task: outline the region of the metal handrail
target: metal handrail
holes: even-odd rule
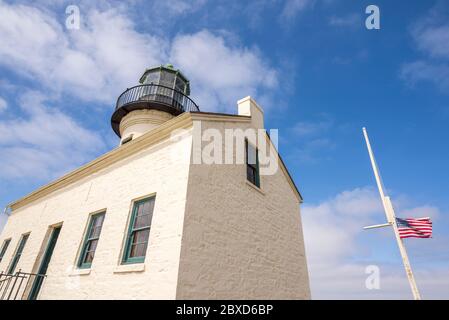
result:
[[[199,108],[193,100],[180,91],[166,86],[154,84],[145,84],[139,85],[127,89],[118,97],[115,110],[129,104],[141,102],[154,102],[174,108],[180,112],[199,111]]]
[[[24,297],[27,293],[31,279],[41,278],[45,278],[47,276],[44,274],[26,273],[19,270],[15,274],[11,274],[0,272],[0,300],[16,300],[18,296],[20,299],[24,299]]]

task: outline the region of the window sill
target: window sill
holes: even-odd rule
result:
[[[113,272],[114,273],[124,273],[139,272],[143,272],[145,269],[145,264],[143,263],[139,263],[137,264],[128,264],[116,266]]]
[[[89,275],[91,271],[90,267],[89,269],[85,268],[87,269],[76,269],[72,270],[72,273],[68,275],[71,276],[76,276]]]
[[[246,179],[246,184],[257,191],[263,195],[265,195],[265,192],[260,188],[255,185],[247,180]]]

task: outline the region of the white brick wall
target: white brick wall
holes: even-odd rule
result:
[[[191,165],[189,177],[188,194],[183,236],[177,295],[178,299],[310,299],[309,283],[299,207],[299,202],[280,167],[275,175],[261,177],[261,192],[246,182],[246,165],[206,165]],[[227,122],[223,123],[202,121],[202,131],[211,128],[216,128],[222,131],[226,129],[239,128],[247,129],[251,124]]]
[[[175,297],[180,248],[191,145],[191,135],[176,143],[165,142],[133,156],[16,211],[10,217],[0,238],[1,243],[4,239],[11,237],[12,242],[0,266],[0,270],[6,270],[22,233],[32,231],[16,270],[21,269],[25,272],[31,272],[49,225],[63,222],[62,229],[47,272],[48,276],[43,285],[39,299],[90,299],[94,298],[155,299],[174,299]],[[153,193],[157,193],[144,271],[129,273],[114,273],[119,265],[132,200]],[[89,214],[103,208],[107,210],[100,238],[90,274],[76,276],[73,271],[88,219]]]

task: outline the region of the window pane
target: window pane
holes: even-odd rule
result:
[[[247,168],[247,180],[253,183],[254,185],[255,183],[255,169],[248,165]]]
[[[149,199],[149,204],[148,213],[151,214],[153,213],[155,203],[154,198],[150,200]]]
[[[99,238],[101,231],[101,226],[97,227],[92,228],[92,232],[91,233],[90,238]]]
[[[247,172],[247,179],[251,182],[258,187],[260,187],[259,169],[258,158],[258,153],[256,148],[252,145],[246,141],[246,150]]]
[[[136,216],[140,216],[144,213],[142,213],[143,211],[143,206],[142,204],[138,204],[136,209],[137,213],[136,211]]]
[[[158,84],[159,80],[159,70],[156,70],[152,72],[148,74],[147,74],[146,78],[144,82],[146,84],[152,84],[150,83]]]
[[[248,142],[247,155],[247,164],[257,165],[256,164],[257,162],[256,157],[257,153],[255,148],[250,144]]]
[[[149,200],[139,203],[137,209],[136,215],[133,227],[136,229],[145,227],[149,227],[151,223],[151,220],[154,207],[154,199],[149,199]]]
[[[94,227],[101,227],[104,219],[104,214],[100,214],[102,215],[98,215],[94,217],[94,224],[93,222]]]
[[[0,253],[0,262],[1,262],[7,250],[11,240],[9,239],[7,240],[5,240]]]
[[[136,217],[136,219],[134,227],[136,229],[138,228],[149,227],[151,222],[151,215],[142,215],[144,216],[140,216]]]
[[[149,213],[149,201],[145,201],[145,202],[141,204],[142,210],[141,216],[142,215],[148,215]]]
[[[185,92],[185,89],[186,85],[184,81],[178,76],[176,79],[175,89],[183,93]]]
[[[95,252],[98,242],[98,240],[91,240],[93,241],[89,241],[87,245],[86,256],[84,260],[84,263],[91,263],[93,260]]]
[[[95,251],[98,243],[98,240],[91,240],[93,241],[89,241],[87,251]]]
[[[174,88],[175,76],[175,74],[171,72],[167,71],[162,71],[161,74],[160,80],[160,84],[165,86],[167,87]]]
[[[102,226],[104,219],[104,214],[100,214],[102,215],[97,215],[92,217],[91,229],[89,233],[88,238],[98,238],[100,235]]]
[[[19,254],[22,254],[23,249],[26,243],[29,236],[30,235],[26,235],[24,236],[23,236],[21,241],[20,244],[18,251]]]
[[[148,240],[150,229],[145,229],[147,230],[143,230],[134,232],[132,242],[132,244],[144,243],[148,241]]]
[[[87,252],[86,255],[84,262],[85,263],[92,263],[94,256],[94,252]]]
[[[8,274],[13,274],[17,265],[19,261],[25,245],[29,236],[29,234],[22,236],[19,245],[8,270]]]
[[[142,243],[140,244],[136,244],[131,246],[130,258],[131,257],[141,257],[145,256],[146,253],[147,243]]]
[[[141,202],[138,204],[137,215],[138,216],[151,214],[153,210],[154,206],[154,199],[150,199],[143,202]]]
[[[97,245],[100,237],[102,226],[104,219],[105,215],[106,214],[102,213],[91,216],[89,224],[89,229],[85,237],[83,248],[79,263],[79,265],[81,268],[83,264],[92,262],[94,257]]]

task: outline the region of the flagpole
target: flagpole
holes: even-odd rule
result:
[[[419,300],[421,299],[419,291],[415,280],[404,244],[400,237],[397,225],[394,209],[392,205],[391,201],[389,197],[385,195],[381,179],[374,156],[368,136],[366,128],[363,128],[363,132],[366,143],[372,166],[377,185],[380,195],[386,216],[388,223],[392,225],[396,239],[403,262],[407,277],[415,300]]]

